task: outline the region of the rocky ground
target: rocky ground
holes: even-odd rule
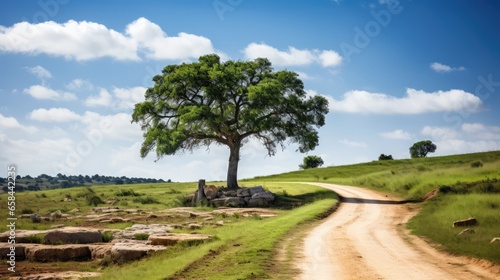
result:
[[[66,214],[57,211],[46,217],[34,217],[35,214],[19,216],[20,219],[48,220],[53,228],[46,230],[16,230],[15,256],[16,260],[16,274],[4,269],[0,271],[0,279],[48,279],[76,279],[100,275],[95,272],[80,272],[82,265],[92,263],[94,267],[107,262],[122,263],[134,261],[164,250],[169,246],[181,243],[193,245],[203,242],[208,242],[214,237],[195,232],[204,227],[220,227],[231,221],[230,217],[237,215],[243,217],[258,215],[265,217],[277,215],[275,211],[262,208],[238,208],[220,207],[210,212],[199,212],[196,208],[185,207],[154,211],[143,209],[123,209],[118,207],[111,206],[107,207],[95,207],[90,212],[82,213],[79,209],[75,209]],[[8,262],[8,254],[11,250],[11,244],[7,243],[11,232],[5,232],[0,235],[0,254],[4,260]],[[123,229],[112,229],[115,224],[130,225]],[[71,224],[73,220],[78,221],[78,226],[66,226],[63,224]],[[53,263],[65,265],[49,265]]]

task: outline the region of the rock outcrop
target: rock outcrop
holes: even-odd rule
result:
[[[206,197],[209,204],[211,204],[217,207],[227,206],[230,207],[266,207],[270,205],[275,199],[275,195],[269,191],[265,191],[262,186],[257,186],[249,188],[240,188],[236,190],[227,190],[219,189],[215,192],[215,186],[205,186],[204,188]]]
[[[83,244],[98,243],[103,241],[101,233],[97,229],[93,229],[74,227],[65,227],[61,228],[47,232],[44,239],[46,244]]]

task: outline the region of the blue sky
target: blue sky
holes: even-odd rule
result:
[[[326,166],[372,161],[384,152],[398,159],[409,158],[409,147],[415,142],[429,138],[438,146],[431,156],[496,150],[500,150],[500,3],[496,1],[337,0],[309,1],[220,0],[206,1],[115,1],[42,0],[38,1],[3,1],[0,13],[0,61],[3,70],[0,79],[0,165],[17,164],[20,175],[93,174],[171,179],[175,181],[225,180],[229,153],[225,147],[214,146],[179,155],[167,156],[156,162],[154,156],[143,159],[138,155],[143,135],[138,125],[129,123],[133,105],[143,100],[144,90],[152,85],[151,78],[167,65],[194,61],[201,55],[217,52],[223,59],[246,60],[267,56],[276,70],[285,69],[298,72],[309,95],[324,95],[330,102],[330,112],[320,132],[320,145],[308,154],[322,156]],[[261,144],[254,140],[243,147],[238,176],[244,178],[296,170],[305,155],[298,153],[294,144],[270,158]]]

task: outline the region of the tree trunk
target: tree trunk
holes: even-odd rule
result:
[[[239,158],[240,160],[240,149],[241,145],[238,141],[229,146],[230,150],[229,164],[228,168],[227,179],[227,187],[231,189],[237,189],[238,187],[237,177]]]

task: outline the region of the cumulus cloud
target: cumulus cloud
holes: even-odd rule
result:
[[[102,106],[107,107],[112,105],[112,97],[110,93],[105,89],[101,89],[98,95],[89,97],[84,101],[85,105],[91,107]]]
[[[400,129],[398,129],[393,131],[387,132],[383,132],[379,133],[380,136],[384,138],[398,140],[410,140],[412,137],[410,133],[402,130]]]
[[[281,66],[300,66],[309,65],[315,62],[319,62],[322,66],[327,67],[339,66],[342,61],[342,57],[337,52],[330,50],[325,50],[321,51],[317,50],[301,50],[290,46],[287,51],[282,51],[263,43],[262,44],[250,43],[243,51],[245,58],[250,60],[263,57],[269,59],[274,65]]]
[[[435,62],[431,64],[430,63],[430,68],[435,71],[440,73],[456,71],[464,71],[465,69],[466,68],[462,66],[458,67],[453,67],[436,62]]]
[[[39,65],[38,65],[34,67],[26,67],[26,68],[30,73],[34,75],[38,78],[42,80],[52,78],[52,75],[50,71]]]
[[[396,97],[381,93],[373,93],[365,91],[357,90],[346,92],[341,100],[329,99],[331,111],[354,113],[381,114],[418,114],[434,112],[451,112],[455,111],[476,112],[480,109],[482,102],[479,97],[462,90],[456,89],[445,91],[428,92],[407,88],[405,97]]]
[[[44,99],[55,100],[60,101],[58,100],[69,101],[76,100],[77,98],[75,94],[68,92],[62,92],[51,89],[43,85],[34,85],[30,87],[23,90],[24,93],[28,94],[37,99]]]
[[[30,119],[42,122],[69,122],[82,119],[79,115],[72,111],[66,108],[53,108],[47,109],[43,108],[39,108],[32,111],[28,116]]]
[[[74,79],[69,83],[65,86],[69,89],[74,91],[85,90],[93,90],[94,88],[93,84],[88,81],[80,79]]]
[[[12,117],[7,117],[0,114],[0,127],[2,127],[10,130],[11,129],[18,129],[31,133],[37,132],[39,130],[35,127],[31,126],[25,126],[19,123],[16,118]]]
[[[447,127],[445,127],[425,126],[421,131],[422,136],[423,135],[428,136],[434,139],[440,139],[438,140],[447,139],[455,139],[459,137],[459,135],[457,131],[451,128]]]
[[[500,127],[496,126],[488,126],[483,124],[477,123],[464,123],[461,127],[462,131],[476,138],[487,140],[500,140]]]
[[[51,21],[34,24],[26,22],[16,23],[10,27],[0,26],[0,51],[3,52],[52,55],[80,61],[97,59],[107,57],[117,60],[137,61],[141,60],[140,54],[145,54],[147,58],[158,59],[185,60],[186,59],[197,58],[202,55],[217,52],[208,38],[201,36],[182,32],[175,36],[169,36],[156,24],[142,17],[127,25],[124,33],[118,32],[103,25],[95,22],[70,20],[65,23],[58,23]]]

